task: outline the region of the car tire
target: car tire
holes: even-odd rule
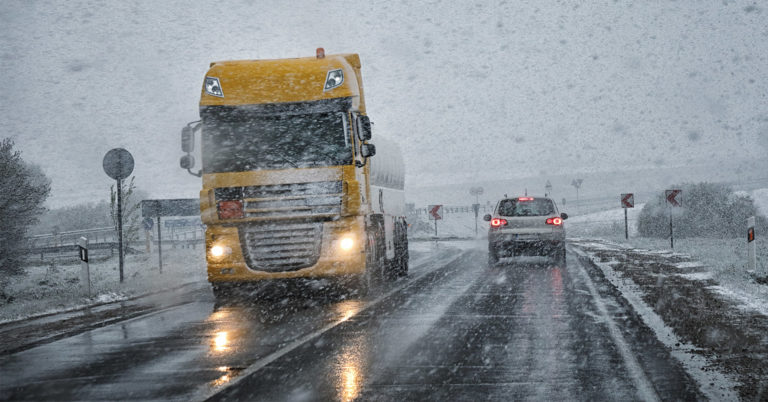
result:
[[[499,259],[496,250],[492,249],[489,249],[488,263],[489,267],[493,267],[499,264]]]
[[[557,250],[554,254],[554,258],[555,262],[558,266],[565,267],[566,263],[566,250],[564,242],[562,245],[558,246]]]

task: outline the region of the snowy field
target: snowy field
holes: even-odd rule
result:
[[[26,317],[75,309],[87,306],[122,300],[191,283],[206,283],[206,273],[203,247],[199,246],[195,249],[163,248],[163,272],[160,274],[158,256],[155,249],[152,254],[126,255],[124,263],[124,283],[119,282],[118,258],[111,258],[105,261],[90,263],[91,297],[85,296],[80,285],[80,264],[58,264],[54,266],[34,266],[26,268],[27,274],[3,279],[3,290],[7,296],[12,297],[11,301],[0,305],[0,322],[12,321]]]
[[[567,229],[569,238],[574,239],[585,238],[606,240],[613,247],[630,248],[637,252],[649,255],[677,255],[695,262],[698,273],[694,279],[705,280],[710,279],[718,283],[717,292],[737,301],[746,308],[758,311],[762,314],[768,315],[768,286],[756,282],[755,277],[766,277],[768,273],[768,234],[756,234],[757,270],[751,273],[748,269],[746,231],[746,221],[744,231],[745,237],[725,239],[709,238],[684,238],[676,239],[672,250],[669,239],[647,238],[638,237],[635,222],[643,205],[637,205],[635,209],[628,209],[629,239],[625,241],[624,232],[624,212],[621,208],[577,217],[567,220]],[[762,215],[768,213],[768,189],[759,189],[750,193]]]

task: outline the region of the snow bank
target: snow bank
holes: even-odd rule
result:
[[[124,283],[119,283],[118,259],[115,257],[90,264],[91,284],[91,297],[87,297],[82,293],[79,276],[81,267],[79,263],[59,265],[25,267],[26,275],[4,278],[3,293],[12,300],[0,305],[0,323],[45,314],[72,310],[88,306],[123,300],[133,297],[176,287],[190,283],[205,283],[207,279],[203,247],[199,246],[195,249],[169,248],[163,250],[163,273],[160,272],[157,253],[134,255],[126,255],[124,263]]]

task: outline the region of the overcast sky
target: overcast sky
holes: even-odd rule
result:
[[[588,2],[506,1],[482,2],[241,1],[237,2],[167,1],[0,1],[0,63],[5,76],[0,101],[0,137],[13,137],[26,160],[39,164],[53,181],[50,207],[108,197],[110,181],[101,168],[103,155],[111,148],[124,147],[134,154],[136,182],[154,198],[196,197],[201,181],[178,168],[180,128],[197,117],[200,87],[209,63],[216,60],[311,56],[320,45],[329,53],[360,53],[368,112],[375,124],[374,135],[387,135],[401,144],[406,162],[407,186],[555,174],[674,167],[715,170],[724,165],[738,165],[749,171],[751,159],[766,160],[768,145],[768,8],[751,2],[707,1]]]

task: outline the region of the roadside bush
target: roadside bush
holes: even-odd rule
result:
[[[24,162],[20,155],[20,151],[14,150],[14,143],[9,137],[0,141],[0,274],[13,274],[21,272],[20,261],[23,254],[24,238],[29,227],[35,224],[45,209],[43,205],[50,191],[50,181],[38,166]]]
[[[756,229],[759,233],[764,233],[767,226],[765,217],[759,215],[752,199],[748,195],[736,193],[727,185],[711,183],[677,185],[673,187],[682,189],[682,207],[674,208],[667,205],[663,193],[655,199],[647,203],[641,211],[638,221],[638,231],[641,236],[665,238],[669,238],[669,213],[673,212],[675,237],[704,237],[731,238],[741,236],[745,236],[747,220],[750,216],[757,216]]]

